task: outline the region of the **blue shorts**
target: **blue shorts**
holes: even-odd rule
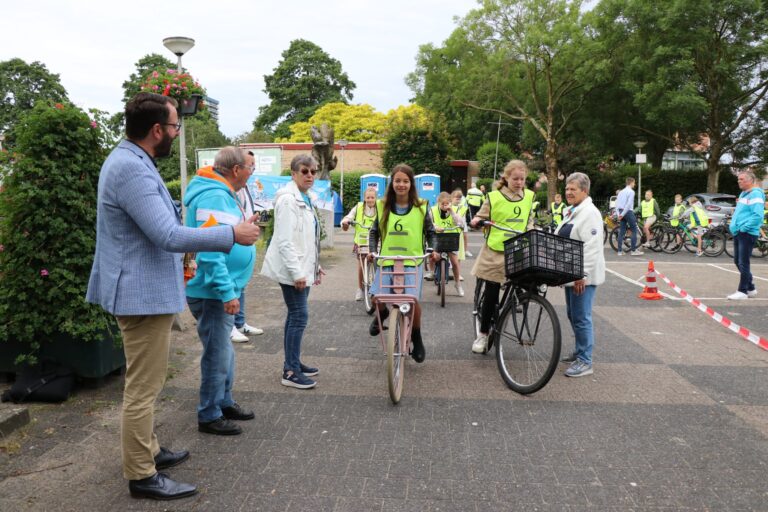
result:
[[[418,274],[409,274],[405,275],[405,284],[410,287],[405,288],[404,293],[415,295],[421,301],[421,291],[423,279],[423,265],[419,265],[418,267],[406,267],[406,271],[409,271],[415,268],[418,272]],[[380,275],[380,267],[376,267],[375,277],[370,292],[372,294],[390,294],[395,292],[391,289],[386,287],[383,291],[379,291]],[[383,275],[383,284],[388,285],[393,284],[394,276],[390,275]]]

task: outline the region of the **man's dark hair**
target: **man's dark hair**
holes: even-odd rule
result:
[[[140,140],[146,137],[152,126],[158,123],[163,124],[168,122],[169,116],[169,111],[166,105],[171,104],[174,108],[178,108],[178,104],[176,100],[167,96],[153,93],[142,92],[133,97],[126,105],[125,111],[126,133],[128,139],[135,140]]]

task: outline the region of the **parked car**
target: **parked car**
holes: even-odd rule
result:
[[[697,197],[706,211],[712,224],[719,224],[727,215],[732,215],[735,210],[737,202],[737,197],[729,194],[713,193],[696,193],[688,196],[683,199],[683,203],[688,207],[689,201],[693,196]],[[668,216],[672,214],[673,206],[667,210]]]

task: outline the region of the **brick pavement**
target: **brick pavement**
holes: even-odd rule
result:
[[[311,291],[310,324],[304,343],[304,360],[321,368],[318,388],[307,392],[281,387],[283,307],[278,288],[257,276],[249,289],[249,316],[268,333],[236,348],[238,361],[236,399],[257,412],[257,419],[243,424],[243,436],[222,438],[197,433],[195,421],[200,345],[193,328],[173,336],[171,377],[159,403],[158,432],[163,443],[192,450],[192,459],[169,473],[200,485],[200,495],[180,502],[160,503],[131,499],[120,476],[118,408],[121,382],[116,378],[99,390],[83,390],[64,405],[32,405],[33,423],[0,443],[0,510],[321,510],[335,511],[638,510],[768,510],[765,476],[768,469],[768,354],[721,328],[684,303],[672,301],[640,302],[636,287],[611,275],[598,292],[594,315],[597,335],[594,376],[567,380],[560,370],[546,388],[530,398],[517,395],[503,386],[492,356],[471,355],[470,299],[473,279],[467,278],[465,299],[450,295],[445,311],[440,308],[431,286],[424,286],[424,328],[428,357],[423,366],[408,362],[403,402],[394,407],[387,397],[384,360],[377,341],[367,335],[368,317],[352,299],[355,285],[348,235],[340,235],[334,252],[325,255],[329,282]],[[740,305],[719,303],[724,308],[763,327],[764,307],[760,302]],[[608,265],[634,278],[642,274],[644,261],[610,261]],[[673,269],[678,282],[690,274],[696,286],[702,286],[697,273],[713,270],[680,266]],[[548,294],[564,321],[562,293],[554,289]],[[569,327],[562,326],[566,351],[573,340]]]

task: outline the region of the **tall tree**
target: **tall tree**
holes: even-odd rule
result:
[[[254,122],[254,128],[272,133],[277,137],[290,137],[289,125],[308,120],[319,106],[331,102],[349,102],[352,98],[352,92],[356,86],[342,69],[341,63],[329,55],[317,45],[309,41],[298,39],[292,41],[288,49],[282,53],[282,59],[271,75],[264,75],[265,85],[264,91],[269,96],[270,104],[260,107],[258,116]]]
[[[754,147],[754,140],[765,141],[768,85],[768,19],[765,2],[758,0],[730,0],[725,3],[714,0],[604,0],[600,6],[613,20],[614,30],[628,34],[625,43],[636,51],[634,57],[626,62],[628,76],[642,79],[624,79],[624,85],[643,114],[643,122],[631,126],[652,136],[665,138],[668,146],[683,145],[706,160],[708,169],[707,190],[716,193],[723,157],[727,155],[753,163],[762,159],[759,148]],[[672,134],[655,131],[653,126],[659,124],[676,127]]]
[[[187,157],[187,174],[190,178],[195,175],[196,167],[196,149],[224,147],[232,143],[220,130],[216,122],[207,110],[201,110],[195,115],[184,119],[186,138],[185,152]],[[170,156],[159,161],[158,166],[159,171],[164,180],[168,181],[180,179],[179,146],[179,138],[174,140]]]
[[[12,130],[22,115],[31,110],[38,101],[46,101],[63,103],[68,101],[67,92],[60,82],[59,75],[48,71],[45,65],[36,61],[29,64],[18,58],[0,62],[0,133],[6,133],[6,146],[13,146],[13,137]]]
[[[153,71],[160,70],[175,69],[176,65],[166,58],[156,53],[151,53],[143,57],[135,63],[135,71],[131,74],[127,80],[123,82],[122,87],[124,92],[123,99],[124,104],[141,91],[141,86],[144,81]]]

